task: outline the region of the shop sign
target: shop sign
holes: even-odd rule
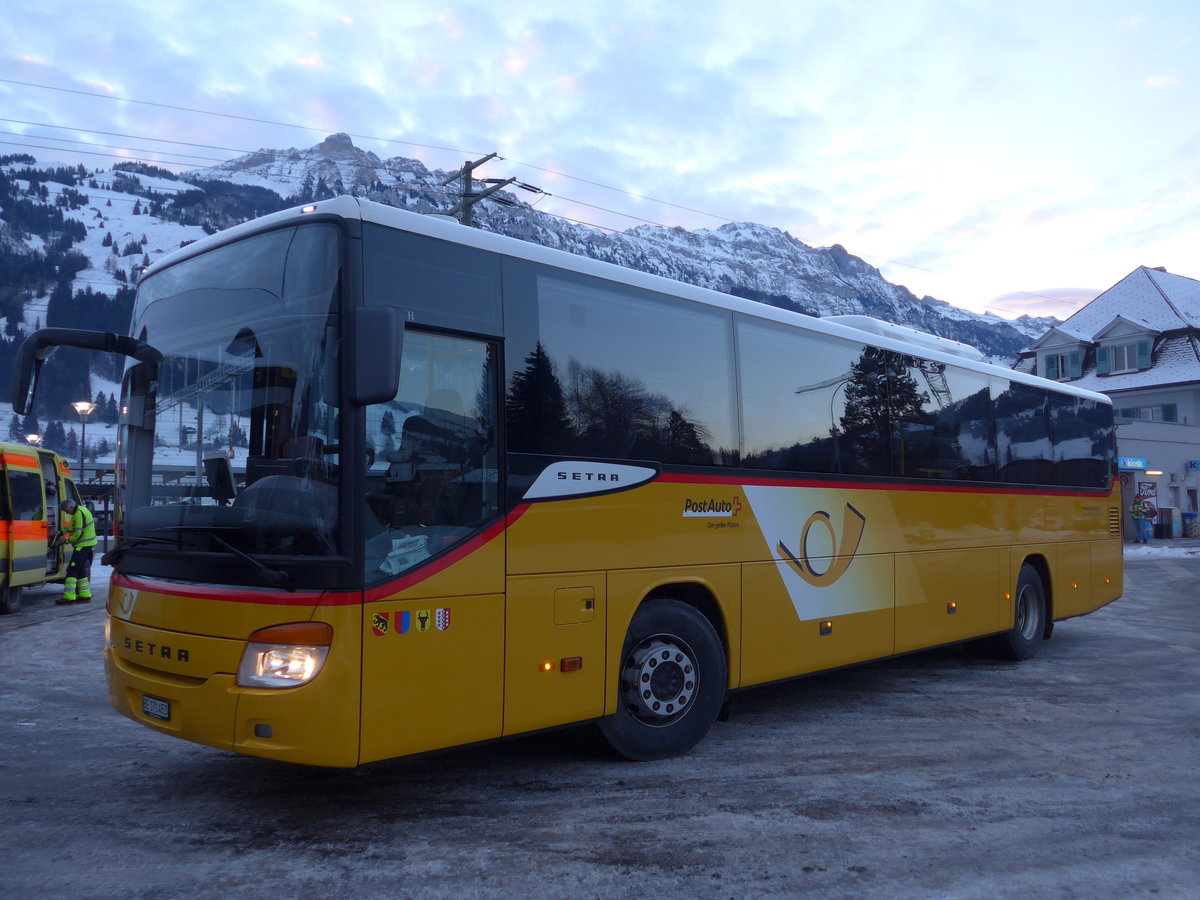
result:
[[[1118,457],[1119,468],[1125,470],[1144,470],[1148,468],[1148,463],[1146,458],[1134,457]]]
[[[1200,459],[1187,460],[1187,472],[1200,472]]]

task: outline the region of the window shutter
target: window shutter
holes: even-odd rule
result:
[[[1097,374],[1102,375],[1110,374],[1111,369],[1111,355],[1110,348],[1106,347],[1099,347],[1097,350]]]
[[[1075,352],[1070,354],[1069,359],[1069,378],[1080,378],[1082,375],[1082,357],[1080,352]]]
[[[1177,422],[1177,404],[1163,404],[1162,411],[1163,421],[1168,422]]]
[[[1056,379],[1059,377],[1058,372],[1058,355],[1051,355],[1046,358],[1046,368],[1045,377],[1049,379]]]
[[[1142,370],[1147,369],[1151,367],[1151,341],[1141,341],[1137,343],[1137,369]]]

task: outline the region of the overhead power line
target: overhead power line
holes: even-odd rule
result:
[[[95,134],[110,137],[117,137],[138,140],[143,140],[201,149],[220,150],[244,155],[253,151],[245,149],[234,148],[180,141],[157,137],[105,131],[99,130],[4,118],[0,118],[0,122],[37,127],[71,131],[78,133]],[[61,139],[51,137],[47,139],[57,140]]]
[[[328,128],[281,121],[119,96],[107,93],[55,86],[14,79],[0,78],[0,83],[227,119],[327,134]],[[500,157],[511,164],[661,205],[730,223],[740,221],[724,215],[652,197],[627,189],[511,158]],[[668,227],[654,220],[540,190],[511,178],[507,183],[566,201],[610,214],[662,227]],[[72,130],[89,133],[244,154],[252,151],[149,137],[77,128]],[[442,152],[472,153],[465,149],[348,132],[349,137],[387,144],[401,145]],[[892,258],[861,252],[854,255],[865,259],[935,275],[946,273]],[[114,158],[133,161],[121,155],[89,150],[71,149],[36,144],[0,141],[3,144]],[[618,229],[548,212],[546,213],[570,222],[617,233]],[[141,148],[132,152],[163,154],[215,161],[211,158],[165,150],[148,150]],[[1057,303],[1071,304],[1073,301],[1028,291],[1019,291],[1028,296]],[[11,123],[53,128],[67,127],[10,119],[0,119]],[[1021,314],[1016,311],[995,305],[986,308]],[[195,163],[167,161],[170,165],[195,166]],[[507,185],[487,189],[489,196]],[[477,203],[483,196],[467,197]],[[58,138],[43,138],[43,140],[66,141]],[[813,246],[819,246],[818,242],[803,241]],[[461,177],[462,169],[455,177]]]
[[[172,151],[164,151],[142,148],[130,148],[105,144],[94,144],[84,141],[55,137],[50,137],[45,139],[63,143],[113,150],[129,150],[136,153],[157,153],[164,152],[174,156],[188,157],[206,162],[214,162],[218,163],[225,162],[224,158],[206,157]],[[22,133],[9,130],[0,130],[0,134],[4,134],[21,137],[26,137]]]
[[[279,127],[327,133],[327,129],[313,126],[269,120],[248,116],[123,97],[105,93],[53,86],[11,79],[0,78],[0,83],[4,83],[108,100],[177,111],[193,113]],[[366,140],[400,144],[447,152],[471,153],[471,151],[458,148],[445,147],[347,132],[350,137]]]
[[[0,78],[0,83],[4,83],[113,101],[117,101],[254,123],[328,134],[328,128],[269,120],[235,114],[122,97],[106,93],[61,87],[17,80]],[[666,206],[728,222],[736,222],[737,220],[721,215],[646,196],[627,189],[584,178],[560,171],[510,158],[505,159],[512,164],[619,193],[641,200],[647,200]],[[478,151],[434,145],[344,131],[350,137],[382,143],[403,145],[444,152],[463,153],[474,156],[479,155]]]

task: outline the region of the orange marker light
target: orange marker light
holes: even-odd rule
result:
[[[550,661],[545,661],[540,664],[540,670],[544,672],[551,672],[554,668],[554,663]]]
[[[582,657],[573,657],[563,658],[560,662],[560,671],[565,672],[570,672],[582,670],[583,662]]]

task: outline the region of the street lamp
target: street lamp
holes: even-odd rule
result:
[[[43,439],[41,434],[35,433],[32,433],[25,435],[27,442],[32,445],[40,445]]]
[[[87,417],[96,409],[96,405],[92,402],[88,401],[78,401],[71,404],[79,416],[81,421],[80,460],[79,479],[81,483],[84,481],[84,470],[86,446],[86,427]]]

